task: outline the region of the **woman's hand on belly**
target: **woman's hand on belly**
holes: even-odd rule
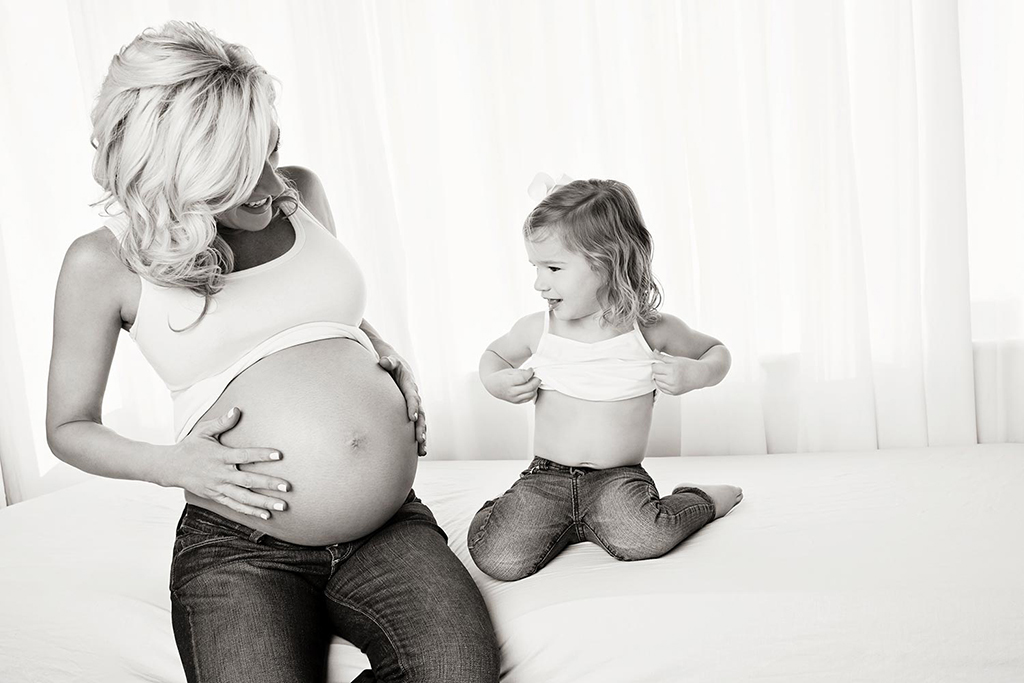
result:
[[[402,505],[412,485],[417,463],[417,444],[403,394],[387,371],[357,342],[346,339],[326,339],[285,349],[263,359],[237,376],[206,415],[217,415],[232,406],[239,406],[246,413],[237,426],[221,436],[223,445],[242,448],[256,444],[273,444],[284,456],[279,462],[265,462],[243,465],[242,471],[284,477],[290,484],[285,512],[273,515],[270,520],[242,516],[232,510],[189,500],[284,541],[306,545],[324,545],[356,539],[378,528]]]
[[[418,453],[420,457],[426,456],[426,426],[421,397],[411,369],[405,360],[396,354],[382,356],[379,361],[379,365],[388,371],[403,394],[407,407],[409,420],[414,423],[414,432],[418,447]]]
[[[289,490],[289,482],[276,476],[239,471],[238,466],[278,460],[282,455],[275,449],[254,447],[232,448],[222,445],[217,438],[238,424],[241,412],[235,407],[225,414],[217,418],[198,423],[189,435],[173,447],[165,464],[166,474],[161,478],[164,485],[179,487],[194,495],[223,505],[239,513],[269,519],[271,510],[285,510],[286,504],[284,500],[259,493],[252,489],[283,492]]]

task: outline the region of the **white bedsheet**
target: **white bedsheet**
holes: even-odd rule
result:
[[[480,574],[468,557],[464,533],[480,503],[505,491],[526,462],[422,462],[415,489],[449,533],[452,546],[480,584],[495,621],[502,649],[504,683],[742,681],[821,683],[827,681],[1024,682],[1024,446],[1002,445],[850,453],[649,459],[645,465],[664,492],[680,482],[730,482],[744,487],[744,503],[663,558],[635,563],[619,563],[589,542],[571,546],[536,576],[506,585]],[[144,484],[99,480],[0,510],[0,678],[4,683],[86,681],[180,682],[184,680],[173,641],[166,584],[174,526],[182,504],[179,492]],[[350,681],[366,663],[361,652],[337,639],[330,655],[330,681]]]

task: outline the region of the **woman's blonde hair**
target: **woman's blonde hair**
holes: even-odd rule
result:
[[[215,215],[247,201],[263,172],[273,127],[275,90],[273,80],[245,47],[224,41],[197,24],[171,21],[158,30],[146,29],[113,58],[92,113],[94,157],[93,176],[106,193],[100,202],[107,211],[116,203],[128,218],[129,228],[120,242],[120,257],[130,269],[158,285],[187,288],[208,300],[224,286],[223,276],[233,270],[233,253],[217,232]],[[286,193],[285,201],[297,202],[294,193]]]
[[[597,294],[604,307],[603,319],[613,325],[651,324],[658,319],[657,309],[662,299],[662,293],[652,271],[653,243],[633,193],[626,184],[612,180],[577,180],[553,189],[526,218],[523,228],[524,237],[532,240],[543,239],[549,234],[555,234],[568,250],[581,254],[593,269],[602,276],[604,283]]]

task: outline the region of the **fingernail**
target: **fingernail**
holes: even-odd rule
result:
[[[413,422],[414,421],[418,419],[418,413],[413,413],[412,418]]]
[[[283,492],[287,492],[288,488],[286,484],[279,484],[277,488],[281,491]]]
[[[272,460],[277,460],[281,459],[281,454],[278,452],[273,452],[270,456],[271,461]]]
[[[259,515],[265,520],[269,520],[269,514],[264,512]]]
[[[284,503],[277,503],[273,505],[274,509],[279,511],[283,511],[285,507]]]

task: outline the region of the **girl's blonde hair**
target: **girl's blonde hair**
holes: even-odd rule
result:
[[[158,285],[187,288],[208,300],[224,286],[223,276],[233,270],[233,252],[218,234],[214,215],[247,201],[263,172],[273,127],[275,90],[272,79],[245,47],[224,41],[197,24],[171,21],[158,30],[146,29],[113,58],[92,113],[94,157],[93,176],[106,193],[99,203],[107,210],[116,203],[128,218],[129,228],[120,242],[120,257],[130,269]],[[298,205],[293,190],[275,201],[275,209],[283,201]]]
[[[626,184],[612,180],[577,180],[555,188],[533,209],[524,222],[523,233],[527,239],[544,239],[549,233],[558,236],[566,248],[584,256],[593,270],[603,276],[603,284],[598,293],[598,298],[605,306],[603,320],[617,326],[632,325],[634,321],[648,325],[658,319],[657,309],[662,299],[662,292],[652,273],[653,242],[645,225],[634,194]]]

